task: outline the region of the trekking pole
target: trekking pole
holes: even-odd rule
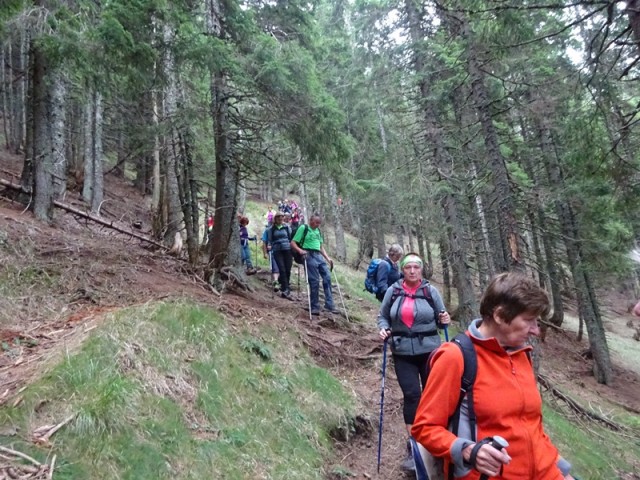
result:
[[[275,284],[273,280],[273,263],[272,252],[273,251],[269,250],[269,271],[271,275],[272,283],[271,281],[271,286],[272,300],[275,296]]]
[[[300,300],[299,295],[300,297],[300,265],[298,264],[296,264],[297,270],[297,298],[298,302]]]
[[[333,270],[334,276],[338,290],[341,300],[345,313],[346,318],[348,322],[350,321],[344,300],[344,298],[341,292],[340,286],[338,280],[335,270]]]
[[[386,337],[383,343],[383,357],[381,390],[380,407],[379,425],[378,440],[377,463],[377,473],[379,474],[380,470],[381,458],[381,453],[383,422],[383,411],[384,399],[385,379],[386,368],[387,348],[388,340]]]
[[[304,257],[305,275],[307,287],[308,299],[308,306],[309,318],[311,322],[312,320],[311,305],[310,292],[310,288],[308,276],[308,275],[307,257],[305,253]]]
[[[448,328],[448,324],[445,324],[444,327],[444,331],[445,341],[447,342],[449,341]],[[440,313],[440,314],[444,314],[445,312],[445,310],[441,310]]]

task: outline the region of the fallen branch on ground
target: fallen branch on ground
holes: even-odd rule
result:
[[[562,392],[552,385],[550,380],[542,374],[538,374],[538,382],[551,393],[555,397],[561,400],[573,411],[579,415],[588,419],[598,422],[615,431],[623,431],[628,429],[624,426],[616,423],[592,411],[586,409],[580,405],[574,400]]]
[[[132,237],[155,246],[163,250],[167,250],[167,247],[149,238],[127,229],[121,227],[110,221],[104,220],[90,213],[85,212],[55,199],[53,202],[54,206],[73,214],[92,221],[106,227],[114,230],[118,232]],[[19,191],[28,194],[19,184],[15,184],[4,179],[0,179],[0,184],[13,190]]]
[[[52,480],[56,456],[54,455],[50,464],[45,463],[41,463],[29,456],[16,450],[0,446],[0,479],[8,479],[41,480]],[[31,465],[21,462],[25,460]]]
[[[61,422],[56,425],[46,425],[35,430],[32,435],[34,443],[46,446],[50,446],[49,440],[51,436],[57,432],[63,426],[70,422],[76,415],[71,415]]]

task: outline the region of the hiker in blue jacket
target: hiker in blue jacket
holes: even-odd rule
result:
[[[389,247],[388,254],[383,258],[384,265],[381,261],[376,271],[376,285],[377,289],[376,298],[381,302],[383,301],[386,290],[401,278],[402,278],[402,274],[399,270],[398,262],[403,255],[403,248],[398,244],[394,244]]]
[[[396,375],[403,394],[403,416],[409,437],[422,392],[427,380],[427,366],[430,353],[438,347],[441,342],[438,330],[451,322],[438,290],[422,278],[423,261],[416,253],[407,253],[399,263],[404,278],[399,280],[386,291],[382,302],[377,320],[381,340],[389,339]],[[409,441],[407,441],[408,456],[401,465],[404,470],[414,470],[414,462]]]

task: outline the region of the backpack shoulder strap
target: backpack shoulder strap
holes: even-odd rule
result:
[[[470,427],[471,440],[475,441],[476,427],[476,418],[473,399],[473,386],[475,382],[477,371],[477,355],[471,339],[465,333],[458,333],[452,341],[459,347],[463,356],[464,368],[461,380],[461,389],[458,404],[455,411],[450,420],[450,425],[452,425],[452,433],[457,436],[459,426],[461,405],[465,397],[467,398],[468,416]]]
[[[307,224],[305,224],[301,227],[303,228],[303,232],[299,246],[299,247],[303,249],[304,248],[304,244],[308,230],[309,228]]]
[[[406,295],[405,291],[401,288],[394,286],[393,288],[390,305],[392,306],[398,297],[402,296],[406,296]]]
[[[429,282],[427,281],[425,285],[421,288],[422,293],[422,297],[427,301],[433,310],[437,318],[437,316],[438,312],[437,312],[434,299],[433,298],[431,293],[430,286]]]

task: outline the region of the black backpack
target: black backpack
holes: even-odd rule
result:
[[[292,234],[292,239],[296,233],[298,228],[303,228],[304,230],[300,242],[297,243],[299,248],[304,249],[303,245],[307,235],[309,228],[307,224],[304,224],[295,229]],[[297,264],[304,264],[305,262],[304,256],[298,253],[295,249],[291,248],[293,259]]]
[[[415,294],[408,294],[404,289],[400,287],[394,286],[390,304],[392,306],[397,298],[402,297],[407,297],[415,299],[425,299],[429,304],[437,316],[438,312],[436,309],[435,303],[430,292],[429,283],[426,281],[426,285],[422,286]]]
[[[448,423],[451,427],[451,432],[457,436],[459,427],[461,405],[466,395],[468,399],[468,415],[470,426],[471,440],[475,442],[476,424],[476,417],[473,402],[473,386],[476,378],[477,370],[477,358],[475,348],[471,339],[464,333],[459,333],[450,341],[457,345],[460,349],[463,357],[464,367],[461,382],[460,395],[456,409],[450,418]],[[453,468],[449,477],[452,478]]]
[[[467,413],[470,426],[471,440],[476,442],[476,426],[477,418],[475,412],[473,398],[473,386],[475,382],[477,371],[477,355],[471,339],[465,333],[458,333],[451,341],[459,347],[462,353],[464,366],[461,381],[460,396],[455,411],[450,417],[448,423],[449,429],[454,435],[458,436],[461,406],[466,395],[467,398],[468,411]],[[412,438],[412,453],[415,459],[416,475],[417,480],[429,479],[425,465],[425,459],[422,455],[427,453],[423,446],[419,446]],[[449,470],[448,480],[453,480],[454,470],[451,466]],[[429,366],[431,358],[429,358],[427,365]]]

